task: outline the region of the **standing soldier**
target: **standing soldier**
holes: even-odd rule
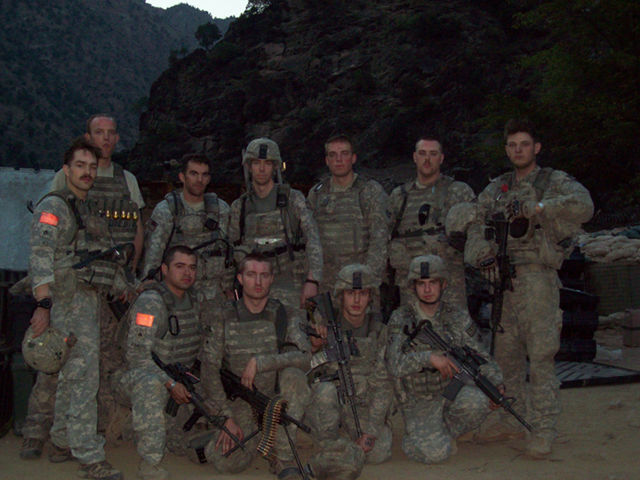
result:
[[[308,198],[314,217],[319,229],[324,258],[323,280],[320,291],[330,291],[334,286],[338,272],[344,265],[352,263],[361,263],[370,267],[376,277],[381,278],[387,261],[388,216],[386,210],[388,197],[380,185],[375,181],[364,177],[354,172],[353,167],[357,159],[351,140],[343,134],[329,138],[325,144],[325,161],[330,171],[330,177],[322,180],[310,190]]]
[[[98,319],[99,297],[106,292],[119,295],[126,289],[120,266],[111,260],[117,253],[108,233],[108,223],[100,204],[87,198],[95,178],[100,151],[84,138],[79,138],[65,153],[63,171],[66,178],[66,188],[49,194],[40,201],[34,213],[31,236],[31,254],[29,270],[34,296],[38,304],[31,321],[35,335],[41,333],[50,324],[67,336],[74,334],[77,341],[61,371],[55,398],[55,413],[51,436],[54,457],[60,462],[75,457],[81,463],[80,474],[86,478],[116,480],[122,478],[122,474],[105,461],[104,440],[97,432],[97,396],[99,384],[100,325]]]
[[[277,390],[287,402],[286,413],[295,418],[300,419],[309,400],[309,390],[306,377],[302,369],[308,370],[310,360],[310,346],[308,340],[299,327],[304,320],[304,311],[287,307],[270,295],[270,288],[274,281],[273,264],[266,258],[250,253],[239,263],[237,278],[243,289],[243,295],[238,301],[230,301],[218,306],[215,312],[207,318],[202,358],[202,381],[207,400],[212,407],[219,409],[220,414],[228,417],[224,426],[233,434],[241,440],[258,427],[250,406],[242,400],[229,401],[221,384],[220,369],[223,365],[241,378],[245,387],[256,388],[262,393],[272,398]],[[250,440],[244,449],[233,452],[228,458],[222,455],[234,446],[232,439],[222,431],[204,447],[203,454],[206,461],[212,463],[215,469],[222,473],[238,473],[248,467],[256,453],[257,437]],[[276,448],[272,459],[272,471],[281,479],[300,478],[283,426],[278,426],[275,439],[270,441],[268,446]],[[295,440],[295,425],[288,425],[289,433]],[[265,423],[271,420],[270,412],[265,412]]]
[[[453,401],[445,399],[442,395],[458,368],[442,351],[440,347],[417,335],[413,341],[407,334],[408,330],[429,322],[435,332],[456,347],[468,347],[476,351],[486,362],[479,369],[496,385],[502,380],[498,367],[483,350],[477,338],[477,328],[467,312],[441,299],[447,287],[448,275],[443,259],[434,255],[415,257],[410,264],[407,280],[414,290],[414,299],[393,312],[389,325],[389,341],[387,349],[387,367],[395,382],[395,392],[405,424],[402,449],[410,459],[428,464],[442,462],[456,452],[456,438],[478,427],[493,407],[489,400],[476,385],[463,385]]]
[[[164,254],[171,246],[184,245],[193,249],[198,256],[198,272],[195,286],[208,302],[224,293],[231,294],[231,252],[227,238],[229,206],[214,193],[205,193],[211,178],[209,161],[202,155],[187,155],[183,160],[182,170],[178,175],[184,189],[171,192],[155,207],[147,224],[147,246],[145,254],[142,277],[146,278],[158,271]]]
[[[395,273],[395,281],[401,286],[400,291],[401,303],[405,304],[414,298],[411,285],[405,285],[410,260],[418,255],[429,254],[438,255],[446,261],[451,273],[451,280],[447,289],[445,299],[463,309],[467,310],[463,258],[464,237],[466,230],[463,226],[446,230],[447,218],[451,224],[460,217],[465,217],[459,210],[454,218],[448,219],[448,213],[455,205],[465,202],[463,207],[475,214],[475,206],[469,203],[475,200],[475,194],[468,185],[441,174],[440,170],[444,157],[441,142],[430,136],[423,136],[416,142],[413,160],[416,166],[416,179],[394,189],[390,196],[391,222],[391,239],[389,248],[390,264]],[[453,239],[446,236],[456,230]]]
[[[154,352],[163,364],[173,364],[179,362],[188,368],[194,364],[201,343],[200,306],[191,288],[196,280],[197,257],[194,251],[184,246],[172,246],[166,253],[161,265],[163,281],[149,284],[132,305],[127,318],[129,328],[126,340],[127,371],[122,380],[122,386],[131,396],[133,425],[137,438],[136,446],[141,459],[137,475],[144,479],[155,480],[170,478],[168,473],[160,464],[167,445],[171,451],[184,453],[184,446],[178,447],[183,439],[182,425],[178,425],[178,416],[172,420],[163,412],[170,397],[179,405],[190,403],[190,394],[184,385],[173,380],[151,359]]]
[[[238,251],[259,253],[271,260],[274,266],[275,283],[272,287],[272,295],[288,306],[296,307],[303,306],[306,299],[318,294],[318,285],[322,278],[322,250],[316,224],[301,192],[282,182],[282,161],[278,144],[267,138],[259,138],[250,142],[243,154],[243,166],[247,191],[239,198],[232,203],[229,228],[229,239]]]
[[[533,433],[525,452],[531,458],[543,458],[550,454],[552,443],[557,435],[556,424],[560,411],[558,394],[559,384],[555,370],[554,357],[559,348],[562,318],[559,306],[559,280],[556,272],[563,260],[563,242],[580,228],[581,224],[589,220],[593,212],[593,204],[588,191],[574,179],[564,172],[538,166],[536,159],[541,147],[530,122],[523,120],[510,120],[505,128],[506,153],[515,169],[492,181],[478,197],[478,220],[470,229],[464,257],[470,264],[492,271],[495,276],[497,245],[486,240],[486,231],[495,220],[495,215],[500,214],[509,221],[507,253],[515,272],[511,290],[505,291],[501,325],[495,338],[495,358],[503,371],[508,395],[517,398],[517,405],[528,406],[528,418],[533,427]],[[508,417],[501,420],[480,434],[480,440],[488,441],[524,437],[524,431]],[[527,355],[529,359],[530,382],[528,400],[525,391]]]
[[[370,308],[377,293],[380,280],[374,276],[370,268],[361,264],[350,264],[340,270],[334,289],[334,295],[339,306],[339,315],[337,321],[341,328],[344,345],[349,349],[349,367],[353,376],[356,412],[359,427],[362,431],[358,437],[355,417],[344,396],[345,386],[338,383],[336,361],[328,361],[326,341],[327,333],[326,326],[317,328],[324,340],[312,336],[313,367],[315,358],[320,358],[319,365],[313,373],[316,378],[312,386],[312,400],[306,416],[314,432],[314,440],[321,451],[311,457],[309,462],[316,478],[349,479],[358,477],[365,463],[375,464],[383,462],[391,457],[391,428],[387,422],[392,396],[392,385],[384,363],[385,343],[384,327],[379,314]],[[349,440],[340,435],[340,425],[345,427]]]

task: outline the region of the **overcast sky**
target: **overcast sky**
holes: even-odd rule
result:
[[[147,0],[147,3],[157,7],[166,8],[181,3],[185,3],[210,13],[213,17],[224,18],[231,16],[238,16],[244,11],[247,4],[247,0],[185,0],[181,1],[171,0]]]

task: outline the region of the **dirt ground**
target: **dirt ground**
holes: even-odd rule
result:
[[[623,480],[640,478],[640,382],[626,385],[602,386],[561,390],[562,413],[559,423],[560,436],[549,459],[536,461],[526,459],[522,454],[524,441],[482,445],[470,443],[459,444],[457,454],[443,464],[428,466],[409,461],[399,448],[403,422],[398,414],[394,416],[394,447],[391,461],[375,466],[366,466],[360,478],[374,480],[428,478],[434,480],[455,478],[461,480],[504,479]],[[10,433],[0,440],[0,480],[50,479],[57,480],[76,478],[77,463],[50,464],[45,455],[40,460],[24,461],[18,457],[21,439]],[[181,479],[202,480],[219,479],[272,479],[276,477],[268,473],[266,460],[257,459],[243,475],[219,475],[210,467],[192,464],[186,457],[179,457],[169,454],[163,462],[174,480]],[[135,479],[138,458],[133,445],[129,443],[116,447],[107,447],[107,459],[123,471],[126,479]],[[620,355],[615,364],[640,370],[640,348],[625,349],[615,336],[604,332],[601,339],[608,349],[620,349]],[[299,439],[302,444],[301,455],[307,458],[311,441],[302,434]]]

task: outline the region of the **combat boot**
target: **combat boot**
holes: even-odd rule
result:
[[[486,427],[481,425],[480,431],[474,437],[478,443],[486,443],[510,440],[517,440],[525,438],[525,433],[522,429],[504,421],[498,421]]]
[[[43,440],[32,438],[24,438],[20,452],[20,458],[27,460],[33,459],[37,459],[41,456],[44,444]]]
[[[97,480],[123,480],[123,474],[118,470],[113,467],[105,460],[89,464],[82,464],[78,472],[78,476],[82,478]]]
[[[51,445],[51,449],[48,456],[50,462],[55,463],[62,463],[73,459],[70,448],[68,447],[60,447],[52,443]]]
[[[143,459],[140,463],[138,469],[138,477],[144,480],[169,480],[169,472],[157,464],[151,464]]]
[[[538,460],[547,458],[551,454],[552,450],[552,442],[549,438],[537,435],[533,435],[526,447],[525,451],[525,455],[529,458]]]

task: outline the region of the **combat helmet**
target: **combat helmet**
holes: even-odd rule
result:
[[[380,286],[380,279],[376,277],[370,267],[362,264],[354,263],[343,267],[339,272],[334,287],[334,297],[339,298],[339,293],[345,290],[376,289]]]
[[[33,339],[33,327],[30,326],[26,332],[22,344],[22,352],[25,362],[31,367],[39,371],[50,374],[58,372],[62,368],[68,357],[71,349],[76,342],[76,338],[71,334],[68,339],[58,330],[52,327],[47,328],[42,334]]]
[[[254,159],[263,159],[273,161],[277,177],[277,183],[282,183],[282,178],[283,164],[278,144],[274,141],[266,137],[262,137],[253,140],[248,144],[247,148],[242,151],[242,162],[245,180],[248,187],[250,183],[249,166],[249,160]]]
[[[410,264],[407,278],[408,282],[420,279],[427,279],[431,278],[435,279],[448,280],[448,271],[442,258],[436,255],[424,255],[413,258]]]

